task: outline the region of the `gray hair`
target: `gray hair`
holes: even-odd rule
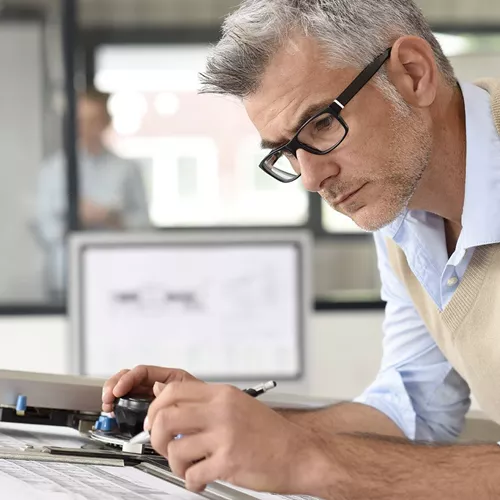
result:
[[[316,39],[325,50],[331,64],[363,68],[401,36],[414,35],[425,39],[432,47],[438,68],[449,85],[457,84],[454,71],[422,13],[412,0],[245,0],[233,14],[227,17],[223,25],[221,39],[208,59],[205,72],[200,75],[202,85],[201,92],[223,94],[244,98],[257,91],[266,68],[278,50],[297,33]],[[401,98],[388,79],[384,68],[375,76],[375,82],[391,101],[401,105]]]

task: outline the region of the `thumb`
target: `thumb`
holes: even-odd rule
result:
[[[155,397],[158,397],[163,390],[166,386],[166,384],[159,382],[155,382],[153,386],[153,392]]]

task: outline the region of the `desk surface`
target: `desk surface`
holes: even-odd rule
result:
[[[28,459],[21,460],[8,458],[8,451],[4,448],[5,456],[0,455],[0,489],[3,497],[19,500],[55,500],[99,500],[139,500],[147,498],[158,500],[275,500],[274,495],[235,488],[225,484],[213,483],[200,495],[185,490],[183,480],[162,469],[155,468],[154,464],[143,463],[136,466],[119,466],[72,463],[59,461],[51,462]],[[0,447],[15,448],[25,445],[30,445],[38,448],[45,445],[80,448],[82,444],[88,444],[89,440],[82,436],[75,430],[63,427],[37,426],[22,424],[0,423]],[[299,497],[280,497],[289,500],[299,500]]]

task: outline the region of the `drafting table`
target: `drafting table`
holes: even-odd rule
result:
[[[80,435],[75,429],[57,427],[35,426],[27,424],[12,424],[0,422],[0,490],[3,498],[12,498],[18,500],[147,500],[278,500],[280,495],[253,492],[218,483],[211,485],[201,494],[196,494],[183,489],[184,482],[168,471],[149,463],[127,466],[110,460],[108,465],[102,465],[98,459],[95,463],[83,463],[73,462],[64,457],[54,461],[20,458],[23,453],[30,454],[30,449],[24,446],[32,446],[36,449],[46,445],[59,446],[75,449],[75,457],[80,448],[92,441]],[[9,453],[13,454],[16,458],[9,457]]]

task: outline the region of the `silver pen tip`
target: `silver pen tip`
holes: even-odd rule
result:
[[[264,392],[265,392],[276,387],[277,385],[278,384],[274,381],[269,381],[263,384],[263,388]]]

